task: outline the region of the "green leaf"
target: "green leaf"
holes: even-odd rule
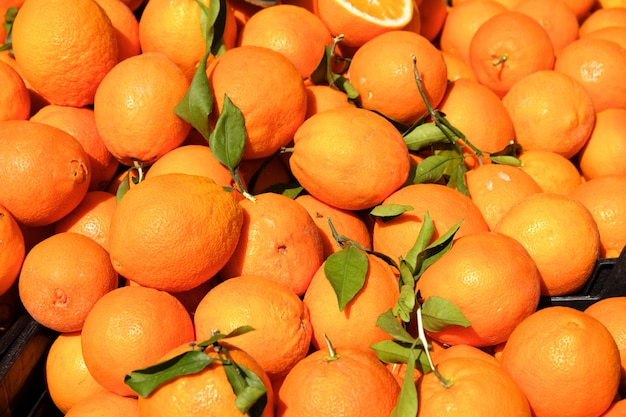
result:
[[[334,75],[334,85],[341,91],[347,94],[349,100],[355,100],[359,95],[358,91],[354,87],[349,81],[348,79],[343,76],[339,75]]]
[[[418,257],[427,247],[435,232],[435,227],[428,211],[426,211],[423,217],[423,222],[419,234],[413,246],[407,253],[405,257],[406,261],[413,271],[420,268],[418,268]]]
[[[369,266],[369,260],[367,254],[360,250],[352,246],[346,246],[345,248],[328,256],[324,265],[324,271],[326,276],[334,290],[337,297],[340,311],[343,311],[345,307],[358,293],[364,285]]]
[[[422,305],[423,324],[425,329],[432,332],[438,332],[450,326],[458,326],[467,327],[471,326],[471,322],[468,321],[464,315],[454,304],[443,298],[435,296],[430,296]]]
[[[413,351],[411,348],[406,364],[405,373],[402,384],[400,393],[396,404],[391,414],[391,417],[416,417],[418,410],[418,397],[417,388],[414,379],[414,374],[416,359]]]
[[[414,275],[417,277],[421,276],[426,269],[449,251],[453,243],[455,235],[463,221],[459,221],[418,255],[418,259],[419,267]]]
[[[405,133],[403,137],[406,144],[410,151],[419,151],[435,143],[444,142],[450,142],[449,136],[454,137],[453,133],[448,129],[442,126],[441,128],[433,122],[428,122],[417,126]],[[444,129],[449,135],[448,137],[444,131]]]
[[[231,360],[229,363],[223,363],[224,370],[236,396],[235,402],[237,407],[242,413],[246,413],[252,417],[261,416],[267,403],[267,389],[260,378],[254,372],[242,365],[237,364]]]
[[[370,345],[370,347],[376,354],[379,360],[385,363],[406,363],[412,350],[411,346],[412,344],[401,343],[393,340],[383,340]]]
[[[372,216],[380,218],[384,221],[392,219],[404,213],[405,212],[413,210],[413,207],[408,205],[392,204],[384,204],[373,207],[369,214]]]
[[[185,95],[175,107],[174,111],[177,116],[186,121],[200,133],[205,139],[209,140],[210,130],[208,116],[212,112],[213,102],[213,93],[206,74],[206,62],[210,53],[208,49],[202,58]]]
[[[458,157],[446,155],[433,155],[427,157],[417,165],[414,178],[414,183],[433,183],[437,182],[442,178],[449,163]]]
[[[139,370],[134,371],[125,376],[125,383],[139,395],[146,398],[151,393],[160,386],[165,383],[181,376],[197,373],[203,370],[216,359],[209,356],[200,350],[191,350],[173,358]]]
[[[390,309],[383,313],[377,318],[376,326],[382,329],[396,340],[402,342],[410,344],[414,344],[416,341],[416,339],[410,335],[406,329],[400,323],[394,315],[391,309]]]
[[[446,174],[448,175],[448,181],[446,185],[457,190],[463,194],[469,197],[469,192],[467,188],[466,179],[465,175],[467,171],[467,167],[463,161],[459,159],[457,164],[450,163],[450,168]]]
[[[416,300],[414,285],[405,284],[400,287],[400,293],[396,302],[392,310],[394,316],[399,317],[403,322],[408,323],[411,318],[411,314],[415,308]]]
[[[493,163],[513,166],[520,167],[522,164],[520,160],[517,157],[508,155],[496,156],[491,155],[489,158]]]
[[[223,108],[218,118],[214,129],[209,138],[209,146],[216,159],[231,170],[235,169],[241,160],[243,153],[247,137],[244,118],[240,110],[230,99],[227,95],[224,95],[224,103]]]
[[[198,347],[205,348],[214,344],[223,339],[235,337],[255,330],[252,326],[241,326],[236,328],[227,334],[223,334],[217,331],[211,338],[207,340],[197,344]]]

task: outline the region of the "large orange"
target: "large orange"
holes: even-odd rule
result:
[[[542,295],[563,295],[572,293],[580,289],[591,275],[596,262],[600,254],[600,244],[598,227],[589,210],[581,203],[564,195],[546,192],[529,195],[505,213],[494,229],[497,232],[506,234],[516,239],[524,246],[538,266],[542,278],[541,291]]]
[[[552,69],[555,61],[554,47],[548,34],[538,21],[524,13],[513,11],[506,11],[490,18],[479,27],[472,38],[470,44],[470,61],[478,81],[493,90],[499,97],[503,97],[514,84],[527,75],[540,70]]]
[[[99,299],[87,316],[81,333],[83,357],[87,368],[97,382],[109,390],[121,395],[129,396],[137,394],[124,382],[124,376],[134,370],[154,364],[166,353],[175,347],[194,340],[193,322],[185,308],[173,295],[156,289],[138,286],[123,286],[111,291]]]
[[[626,245],[626,175],[621,176],[602,176],[591,179],[574,188],[568,195],[572,198],[582,203],[591,213],[599,229],[601,249],[601,256],[609,258],[618,256]]]
[[[83,399],[79,402],[67,412],[66,416],[71,417],[139,417],[138,400],[134,398],[127,397],[106,391],[93,394]]]
[[[13,285],[17,280],[26,253],[24,237],[20,227],[10,212],[0,205],[0,295],[5,294]]]
[[[425,301],[434,295],[443,298],[453,303],[471,323],[470,327],[452,326],[441,331],[429,333],[434,338],[449,345],[466,344],[478,347],[492,346],[505,341],[517,325],[536,310],[540,295],[540,275],[536,264],[521,244],[509,236],[492,232],[480,232],[464,236],[455,241],[450,251],[427,269],[418,281],[417,287]]]
[[[31,99],[29,91],[21,76],[12,66],[5,62],[0,61],[0,102],[2,105],[0,108],[0,120],[21,120],[28,119],[31,111]]]
[[[51,224],[60,219],[75,208],[83,198],[88,190],[91,176],[89,158],[80,144],[74,137],[58,128],[26,120],[0,121],[0,135],[3,145],[0,149],[0,204],[10,211],[19,223],[31,226],[41,226]]]
[[[434,372],[430,372],[421,377],[417,382],[419,403],[418,417],[436,417],[445,409],[448,416],[467,416],[486,417],[521,416],[528,417],[532,416],[529,404],[524,394],[516,382],[499,366],[482,359],[471,357],[453,357],[442,361],[437,364],[437,370],[442,377],[449,381],[450,386],[445,386]]]
[[[30,120],[56,127],[72,135],[82,146],[89,157],[89,162],[91,170],[91,177],[88,191],[104,190],[110,182],[117,170],[119,165],[118,161],[109,151],[102,139],[96,126],[94,111],[87,107],[77,107],[54,105],[50,104],[43,107],[30,117]]]
[[[534,416],[581,416],[599,415],[609,407],[616,395],[620,379],[620,358],[617,346],[611,334],[601,322],[589,315],[572,308],[556,306],[540,310],[530,316],[516,327],[503,349],[501,357],[501,366],[517,383],[525,394],[530,404]]]
[[[338,347],[332,354],[325,348],[313,352],[295,366],[285,379],[276,394],[276,417],[306,416],[333,417],[345,415],[357,417],[388,417],[396,403],[400,389],[392,373],[372,355],[361,350]]]
[[[111,70],[102,81],[97,90],[94,103],[94,110],[96,125],[102,139],[109,150],[121,163],[132,167],[135,161],[146,166],[151,164],[168,151],[180,145],[189,133],[191,126],[174,113],[174,108],[184,96],[189,86],[189,82],[180,68],[164,55],[159,53],[143,53],[122,61]]]
[[[200,372],[179,377],[161,386],[150,395],[146,397],[138,397],[140,417],[239,417],[244,415],[236,406],[234,392],[221,363],[214,361]],[[258,363],[245,351],[228,346],[227,352],[234,362],[249,369],[260,378],[267,390],[267,401],[261,417],[274,417],[274,393],[269,378]],[[189,344],[183,344],[167,352],[161,359],[167,359],[190,350]],[[217,353],[209,347],[203,352],[216,359]]]
[[[119,202],[111,219],[109,234],[109,248],[113,266],[123,276],[144,286],[170,291],[184,291],[197,286],[213,277],[226,263],[236,248],[243,222],[243,212],[233,197],[210,178],[194,175],[171,173],[152,177],[144,180],[128,191]]]
[[[373,354],[370,345],[392,337],[376,325],[378,317],[394,306],[399,294],[398,279],[393,269],[386,263],[375,255],[368,255],[368,269],[363,287],[344,309],[340,311],[337,296],[326,275],[324,268],[325,264],[320,267],[314,276],[304,296],[304,301],[310,312],[310,320],[313,327],[313,334],[312,343],[316,348],[321,349],[326,345],[325,334],[329,337],[336,348],[351,348],[363,350]]]
[[[280,194],[266,192],[255,196],[255,201],[245,199],[239,202],[243,215],[243,225],[233,254],[218,274],[224,279],[244,275],[256,275],[271,279],[284,285],[298,295],[304,294],[313,276],[324,260],[324,249],[321,234],[317,226],[305,208],[290,198]]]
[[[118,61],[118,48],[115,30],[105,11],[94,0],[29,0],[22,5],[15,20],[12,31],[12,45],[16,60],[20,67],[24,77],[36,91],[52,104],[69,105],[79,107],[93,103],[96,90],[100,82]]]
[[[522,150],[518,157],[521,163],[520,168],[534,179],[540,186],[544,192],[549,192],[563,194],[567,194],[572,190],[583,182],[582,177],[575,164],[569,159],[558,153],[544,150]]]
[[[249,353],[263,369],[271,380],[283,378],[293,366],[308,354],[312,331],[307,307],[298,296],[283,285],[273,280],[252,275],[246,275],[226,280],[210,290],[200,302],[195,310],[194,321],[197,340],[205,340],[210,338],[215,330],[228,333],[241,326],[250,325],[256,330],[224,341],[230,346],[234,346]]]
[[[297,180],[311,195],[328,204],[345,210],[360,210],[375,206],[404,184],[409,174],[409,152],[400,132],[385,118],[374,112],[360,108],[337,108],[316,114],[305,121],[295,133],[293,152],[289,160],[292,173]],[[359,174],[367,172],[365,177]]]
[[[59,332],[80,331],[87,316],[97,301],[103,296],[118,286],[118,275],[112,267],[107,251],[100,245],[88,237],[77,233],[66,232],[55,234],[34,246],[26,255],[18,281],[19,291],[21,302],[32,317],[44,326]]]
[[[416,59],[416,63],[426,97],[433,108],[438,106],[445,92],[447,81],[447,70],[441,52],[425,37],[410,31],[392,31],[376,37],[358,49],[352,59],[348,74],[351,83],[359,94],[358,101],[362,107],[379,112],[391,119],[410,125],[426,114],[427,108],[419,92],[413,69],[412,54]]]
[[[610,108],[596,113],[596,122],[589,138],[575,159],[582,174],[588,180],[597,177],[607,175],[626,175],[626,166],[623,162],[626,155],[626,131],[623,129],[626,124],[626,108]]]
[[[460,227],[455,236],[457,238],[470,233],[489,230],[489,227],[478,206],[467,196],[454,189],[438,184],[413,184],[401,188],[386,199],[382,204],[397,204],[409,206],[413,208],[392,219],[377,219],[373,227],[373,244],[374,250],[381,252],[396,260],[402,255],[403,259],[416,242],[424,220],[424,216],[428,213],[435,227],[434,240],[445,233],[456,224],[460,222]]]

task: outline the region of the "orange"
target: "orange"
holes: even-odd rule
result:
[[[372,355],[361,350],[337,347],[336,351],[331,353],[326,349],[315,351],[299,362],[286,377],[276,394],[276,417],[303,416],[333,417],[343,415],[358,417],[388,417],[396,403],[399,393],[399,387],[392,373]]]
[[[335,88],[325,85],[308,85],[305,87],[307,95],[307,110],[305,119],[309,118],[313,115],[320,112],[340,107],[355,107],[355,104],[349,101],[346,93]]]
[[[10,212],[0,205],[0,295],[7,293],[17,280],[26,253],[24,236],[20,227]]]
[[[213,278],[189,290],[170,293],[173,295],[181,302],[191,316],[193,320],[197,306],[207,293],[210,290],[222,281],[217,277]],[[135,284],[131,281],[128,281],[130,285]]]
[[[52,104],[67,105],[79,107],[93,103],[97,87],[105,76],[118,62],[118,48],[115,30],[105,11],[93,0],[30,0],[22,5],[15,20],[12,31],[12,42],[15,58],[20,67],[24,77],[33,88]]]
[[[626,26],[610,26],[591,31],[591,32],[581,35],[581,38],[598,38],[603,39],[610,40],[619,44],[622,48],[626,48]]]
[[[94,111],[86,107],[80,108],[68,106],[62,106],[49,104],[43,107],[31,116],[30,120],[56,127],[72,135],[82,146],[89,157],[89,163],[91,170],[91,178],[88,191],[104,190],[115,174],[119,165],[118,161],[109,151],[102,139],[96,126]]]
[[[115,289],[99,299],[89,313],[82,329],[82,351],[87,368],[97,382],[109,390],[124,396],[136,395],[124,381],[124,376],[134,370],[154,364],[166,353],[175,347],[194,340],[193,322],[185,308],[173,295],[156,289],[138,286],[124,286]]]
[[[310,312],[310,319],[313,329],[312,344],[318,349],[322,349],[326,344],[324,335],[328,336],[336,348],[347,348],[364,350],[373,355],[370,345],[385,340],[391,339],[390,335],[376,325],[377,318],[394,306],[399,294],[398,279],[393,268],[376,256],[369,254],[368,259],[368,269],[363,287],[341,312],[335,291],[328,280],[323,264],[318,270],[311,281],[303,299]]]
[[[108,251],[109,249],[109,232],[111,220],[116,207],[116,196],[110,193],[103,191],[89,191],[85,196],[79,205],[72,211],[54,224],[54,229],[55,233],[68,232],[73,232],[85,235],[101,245]]]
[[[11,66],[7,63],[0,61],[0,120],[24,120],[29,118],[31,109],[31,99],[29,91],[19,73]]]
[[[344,35],[342,42],[351,47],[359,47],[368,41],[384,33],[392,32],[401,29],[409,24],[413,16],[413,0],[401,0],[392,2],[373,4],[366,1],[320,0],[317,4],[316,13],[328,28],[333,36]]]
[[[441,31],[448,14],[448,8],[446,2],[441,0],[421,0],[418,7],[420,22],[419,33],[431,42],[435,41]],[[408,30],[408,26],[403,29]]]
[[[574,11],[568,6],[564,0],[550,0],[546,1],[538,0],[521,0],[514,6],[512,10],[524,13],[536,19],[547,32],[551,40],[554,47],[556,57],[564,47],[578,38],[579,32],[579,24],[578,19]]]
[[[467,344],[478,347],[492,346],[505,341],[517,325],[536,310],[540,295],[540,274],[535,262],[521,244],[509,236],[492,232],[480,232],[461,237],[455,241],[451,249],[425,271],[416,285],[422,298],[426,301],[433,296],[444,298],[454,304],[472,324],[468,327],[452,326],[438,332],[429,333],[435,339],[448,345]]]
[[[626,311],[626,297],[620,296],[616,296],[599,300],[585,309],[584,312],[598,320],[609,330],[618,347],[620,355],[621,363],[620,393],[623,393],[626,388],[626,323],[623,318]]]
[[[471,39],[481,25],[490,18],[508,9],[500,2],[493,0],[466,0],[449,9],[446,19],[442,28],[439,43],[442,51],[458,57],[469,64],[469,52]]]
[[[141,417],[233,417],[245,416],[237,408],[235,404],[235,395],[222,365],[217,361],[213,361],[211,364],[198,373],[183,376],[175,379],[161,386],[147,397],[139,397],[138,402]],[[249,369],[261,379],[267,390],[267,400],[262,417],[274,417],[274,393],[269,378],[258,363],[247,352],[228,346],[227,351],[234,362]],[[162,359],[170,358],[190,350],[189,344],[185,344],[171,350]],[[216,352],[209,348],[203,352],[214,358],[218,356]]]
[[[466,344],[457,344],[442,350],[433,360],[435,364],[454,357],[466,357],[484,360],[500,366],[500,361],[484,350],[474,346]]]
[[[302,194],[295,198],[295,201],[302,205],[307,211],[317,225],[322,235],[324,247],[324,258],[342,249],[333,236],[329,222],[331,222],[334,228],[338,234],[357,242],[367,249],[371,249],[371,237],[368,227],[361,217],[356,212],[352,211],[339,209],[323,202],[308,194]]]
[[[419,92],[413,69],[412,55],[416,56],[416,63],[426,97],[432,107],[436,108],[445,94],[447,79],[447,70],[441,52],[425,37],[410,31],[393,31],[376,37],[359,48],[353,56],[347,75],[351,83],[359,94],[358,101],[363,108],[376,111],[393,120],[410,125],[426,114],[427,108]]]
[[[243,222],[243,212],[233,197],[210,178],[194,175],[171,173],[145,179],[127,192],[119,202],[112,216],[109,233],[109,246],[112,264],[119,274],[144,286],[175,292],[191,289],[212,278],[225,264],[236,248]]]
[[[311,11],[299,6],[288,4],[278,4],[277,7],[267,7],[252,15],[239,33],[238,45],[253,45],[266,47],[281,53],[291,61],[300,73],[303,79],[308,79],[320,62],[325,52],[325,46],[331,47],[332,43],[332,36],[320,18]]]
[[[505,107],[499,97],[491,90],[478,82],[467,79],[461,79],[449,82],[445,94],[438,108],[446,117],[450,124],[464,134],[466,140],[481,151],[491,153],[503,150],[515,137],[514,125]],[[466,161],[471,167],[479,164],[476,157],[470,157]],[[475,152],[465,145],[463,149],[463,153],[471,155]],[[489,124],[484,122],[490,120]]]
[[[139,24],[133,12],[125,2],[120,0],[95,0],[104,10],[111,21],[116,34],[116,38],[118,46],[118,60],[121,61],[129,57],[137,55],[142,52],[139,40]]]
[[[626,9],[622,7],[611,7],[609,8],[599,8],[594,10],[580,25],[579,32],[580,37],[583,37],[592,32],[604,28],[617,26],[626,27]]]
[[[519,386],[500,366],[484,360],[472,357],[454,357],[437,363],[437,371],[450,383],[449,387],[444,386],[434,372],[430,372],[419,379],[417,383],[419,402],[418,417],[428,417],[440,415],[443,409],[450,416],[467,416],[472,415],[484,417],[509,416],[523,416],[528,417],[532,415],[529,404]]]
[[[603,2],[607,3],[606,0],[598,0],[600,1],[592,0],[564,0],[567,5],[573,10],[577,17],[579,22],[583,22],[587,18],[591,12],[595,7]]]
[[[147,2],[141,14],[139,22],[139,38],[142,52],[158,52],[163,54],[179,66],[187,78],[191,80],[206,50],[206,44],[201,25],[201,11],[200,6],[196,1],[180,0],[152,0]],[[226,15],[223,41],[228,49],[235,46],[237,34],[236,21],[229,4],[226,4]],[[206,6],[210,5],[210,1],[204,0],[200,3]]]
[[[24,78],[21,70],[15,59],[9,51],[5,50],[6,51],[0,51],[0,61],[4,62],[8,64],[19,74],[23,81],[29,93],[30,99],[30,114],[32,114],[45,105],[49,104],[49,102],[41,96],[38,92],[33,89],[32,85]],[[0,9],[0,17],[2,12]]]
[[[182,143],[190,131],[190,125],[174,113],[174,108],[186,93],[189,83],[182,70],[164,55],[159,53],[148,53],[144,52],[120,62],[108,73],[99,86],[95,95],[94,110],[96,125],[101,137],[109,151],[124,165],[133,166],[135,161],[146,166],[152,164],[164,154]]]
[[[138,11],[139,8],[144,4],[145,0],[120,0],[125,4],[133,11]]]
[[[535,71],[552,69],[555,62],[554,47],[549,35],[537,20],[523,13],[514,11],[506,11],[495,15],[483,23],[476,31],[470,42],[470,62],[478,81],[493,90],[499,97],[503,97],[516,82]]]
[[[255,196],[255,200],[243,199],[239,204],[243,213],[243,226],[233,254],[218,274],[223,278],[230,278],[243,275],[255,275],[271,279],[285,286],[298,295],[304,294],[314,274],[322,263],[324,258],[324,249],[321,235],[317,226],[304,207],[284,195],[267,192]]]
[[[581,184],[570,192],[568,196],[583,204],[591,213],[599,229],[601,249],[601,256],[609,258],[618,257],[621,252],[626,245],[626,175],[621,176],[602,176],[591,179]]]
[[[556,296],[570,294],[580,289],[591,275],[600,253],[599,231],[591,212],[581,203],[564,195],[546,192],[529,195],[504,214],[494,230],[508,235],[519,241],[526,249],[537,265],[541,274],[541,295]]]
[[[85,364],[82,352],[81,333],[79,331],[62,333],[56,336],[49,349],[45,361],[45,373],[46,387],[54,404],[64,415],[76,404],[83,399],[95,393],[104,393],[108,391],[97,382],[89,372]]]
[[[497,223],[508,210],[528,195],[542,192],[540,185],[528,174],[516,166],[493,164],[486,164],[467,172],[465,176],[470,197],[479,208],[490,229],[494,229]]]
[[[517,383],[525,394],[535,416],[582,416],[599,415],[609,407],[617,393],[620,377],[620,360],[618,348],[609,331],[601,322],[589,315],[569,307],[554,306],[539,310],[518,325],[509,338],[502,352],[501,365]]]
[[[523,150],[545,150],[558,153],[569,159],[575,155],[584,145],[590,136],[595,122],[595,113],[592,96],[588,92],[576,79],[564,73],[553,70],[542,70],[526,76],[513,86],[503,98],[503,103],[511,118],[515,129],[516,142],[521,145]]]
[[[442,55],[446,63],[447,71],[447,77],[449,81],[454,81],[460,78],[468,79],[473,81],[477,81],[475,75],[468,61],[463,60],[457,56],[452,54],[448,52],[442,51]]]
[[[400,132],[385,118],[374,112],[360,108],[337,108],[316,114],[305,121],[295,133],[293,152],[289,160],[291,171],[300,184],[313,196],[329,205],[348,210],[359,210],[375,206],[404,184],[409,174],[409,152]],[[366,177],[360,176],[358,172],[368,172]]]
[[[456,224],[460,222],[460,227],[454,237],[458,238],[467,234],[490,230],[478,206],[467,196],[454,189],[438,184],[413,184],[401,188],[386,199],[382,204],[397,204],[409,206],[413,208],[394,218],[386,221],[377,218],[373,228],[373,244],[374,250],[385,254],[395,260],[402,255],[403,259],[415,243],[423,223],[425,214],[428,213],[435,227],[434,240],[444,234]]]
[[[556,60],[554,67],[556,71],[562,72],[571,76],[585,87],[591,96],[595,111],[600,112],[609,108],[626,108],[626,86],[621,82],[626,76],[626,50],[616,43],[610,40],[591,38],[581,38],[571,43],[563,49]]]
[[[282,158],[270,157],[252,160],[242,160],[238,166],[239,172],[247,183],[248,191],[254,195],[269,191],[274,187],[287,186],[294,181],[290,171],[287,165]]]
[[[210,116],[210,120],[213,124],[222,112],[225,94],[237,108],[238,107],[244,118],[247,137],[242,159],[257,159],[269,156],[290,143],[296,130],[305,119],[307,98],[302,77],[294,65],[281,53],[265,47],[248,45],[230,49],[211,62],[207,69],[207,73],[214,97],[213,111]]]
[[[610,108],[596,113],[596,122],[589,138],[585,145],[580,151],[576,157],[579,169],[583,175],[587,180],[604,175],[626,175],[626,166],[623,162],[626,154],[626,136],[624,129],[626,109]]]
[[[4,145],[0,148],[0,179],[2,183],[0,190],[0,204],[10,211],[18,223],[33,226],[43,226],[53,223],[66,215],[78,205],[88,190],[91,174],[88,156],[78,141],[69,134],[57,128],[43,124],[26,120],[0,121],[0,136]]]
[[[28,313],[38,322],[44,326],[59,332],[80,331],[89,312],[100,298],[118,286],[118,275],[112,267],[106,250],[93,240],[81,234],[67,232],[54,234],[35,245],[26,255],[18,281],[20,299]]]
[[[302,300],[285,286],[273,280],[252,275],[245,275],[228,279],[211,289],[200,302],[195,312],[194,321],[197,340],[205,340],[210,338],[215,330],[228,333],[241,326],[251,326],[256,330],[224,341],[229,346],[234,346],[249,353],[263,369],[271,380],[283,378],[293,366],[307,355],[311,339],[312,329],[309,319],[309,312]]]
[[[228,0],[227,4],[231,7],[236,23],[237,32],[240,32],[244,25],[249,20],[251,16],[262,9],[262,5],[253,4],[245,0]],[[310,11],[313,11],[313,5],[308,3],[311,0],[304,0],[302,4],[296,4],[302,6],[306,8]],[[286,2],[284,3],[293,4],[290,2]],[[307,2],[306,7],[304,2]]]
[[[572,161],[555,152],[540,150],[522,150],[518,157],[521,163],[520,168],[534,179],[540,186],[543,192],[556,193],[566,195],[572,190],[584,181],[577,168]]]
[[[107,391],[93,394],[82,400],[69,410],[66,416],[71,417],[139,417],[138,402],[136,398],[130,398],[118,395]]]
[[[615,402],[599,417],[623,417],[626,413],[626,398]]]

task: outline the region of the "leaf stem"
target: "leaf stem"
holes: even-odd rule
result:
[[[417,303],[416,315],[417,319],[418,334],[418,338],[422,343],[425,348],[424,351],[430,367],[434,373],[445,387],[447,388],[451,386],[452,382],[441,375],[433,363],[428,347],[428,341],[425,334],[424,329],[421,310],[421,304]]]

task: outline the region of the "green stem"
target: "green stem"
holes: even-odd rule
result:
[[[428,341],[425,334],[422,317],[421,310],[421,304],[417,303],[416,315],[417,319],[418,334],[418,338],[421,342],[424,347],[425,347],[424,352],[427,358],[430,367],[434,373],[445,387],[447,388],[451,386],[452,382],[441,375],[433,364],[431,356],[428,347]]]

